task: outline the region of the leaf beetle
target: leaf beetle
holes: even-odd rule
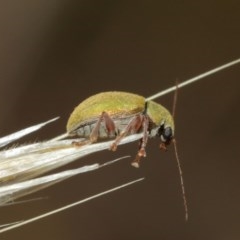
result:
[[[140,142],[137,156],[131,165],[138,167],[140,158],[146,156],[145,148],[147,143],[148,137],[152,137],[159,136],[161,141],[160,147],[165,150],[167,145],[171,143],[174,135],[174,124],[173,117],[165,107],[153,101],[146,101],[145,98],[139,95],[131,93],[116,91],[111,91],[109,92],[105,92],[99,93],[88,98],[79,104],[74,110],[70,116],[67,123],[67,132],[69,136],[76,136],[88,138],[92,144],[97,141],[111,138],[115,138],[114,142],[110,147],[111,150],[115,151],[119,142],[120,142],[122,138],[128,135],[136,133],[143,132],[143,136]]]

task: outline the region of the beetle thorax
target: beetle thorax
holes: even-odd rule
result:
[[[150,118],[153,123],[157,126],[159,126],[163,124],[166,126],[164,127],[171,127],[172,131],[174,131],[174,122],[172,116],[168,110],[166,108],[159,104],[152,101],[148,101],[150,102],[147,102],[147,108],[146,112],[147,114]]]

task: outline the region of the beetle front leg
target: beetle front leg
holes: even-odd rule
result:
[[[115,134],[115,130],[116,128],[114,123],[112,119],[106,112],[102,112],[102,113],[93,129],[90,135],[90,140],[92,143],[97,141],[99,135],[99,131],[101,124],[102,120],[103,122],[104,120],[106,128],[109,136],[113,136],[111,135]]]
[[[143,136],[139,143],[139,150],[136,157],[132,163],[132,167],[133,166],[137,168],[139,167],[139,165],[141,157],[145,157],[146,155],[146,151],[145,149],[147,144],[148,136],[149,119],[146,115],[143,115],[143,119],[142,123],[143,129]]]

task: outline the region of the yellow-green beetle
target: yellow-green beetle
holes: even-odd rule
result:
[[[161,105],[153,101],[146,101],[144,97],[134,94],[125,92],[113,91],[111,92],[105,92],[94,95],[81,102],[74,110],[70,116],[67,125],[67,136],[77,136],[87,138],[89,138],[91,143],[95,142],[99,139],[115,138],[114,142],[109,149],[116,150],[118,144],[122,138],[128,135],[140,132],[143,132],[143,136],[141,140],[138,153],[132,165],[139,168],[139,162],[141,157],[146,155],[145,149],[148,137],[152,137],[159,136],[161,141],[160,147],[166,151],[166,146],[172,142],[174,135],[174,123],[173,118],[169,111]],[[185,211],[185,219],[188,220],[188,212],[185,191],[180,163],[176,149],[176,143],[174,142],[176,158],[178,165],[181,183],[182,193]]]
[[[148,137],[160,136],[161,142],[160,147],[166,150],[166,146],[170,143],[173,138],[174,132],[174,122],[172,117],[168,110],[158,103],[151,101],[146,101],[144,97],[131,93],[116,91],[112,91],[110,92],[104,92],[91,96],[79,104],[74,110],[70,116],[67,125],[67,132],[69,136],[77,136],[87,138],[89,138],[91,142],[95,142],[99,139],[104,139],[116,137],[115,141],[110,148],[112,150],[116,150],[118,144],[122,138],[130,134],[141,132],[143,132],[143,136],[140,141],[140,145],[138,153],[133,165],[138,167],[140,157],[145,156],[145,148]]]

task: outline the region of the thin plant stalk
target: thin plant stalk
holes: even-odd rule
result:
[[[28,224],[39,220],[45,218],[54,214],[59,213],[66,210],[71,208],[89,201],[102,196],[110,193],[121,189],[129,186],[136,183],[141,181],[145,179],[144,178],[140,178],[135,180],[110,189],[94,195],[79,201],[73,203],[60,208],[54,210],[40,215],[27,220],[16,223],[10,226],[4,228],[0,230],[0,234],[1,233],[17,228]]]
[[[208,71],[190,79],[184,81],[176,86],[171,87],[163,91],[157,93],[153,95],[146,98],[146,101],[153,100],[165,95],[176,90],[176,88],[181,88],[191,84],[204,78],[218,72],[228,68],[239,63],[240,63],[240,58],[235,60],[220,66]]]

